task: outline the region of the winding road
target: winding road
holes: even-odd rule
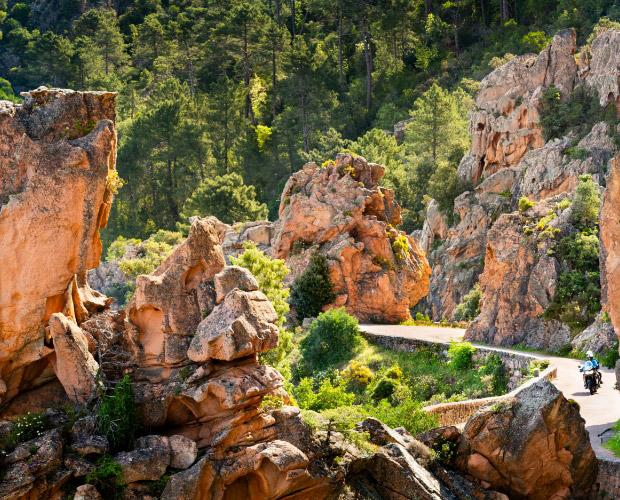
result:
[[[620,392],[614,389],[615,375],[613,370],[602,368],[603,380],[603,385],[595,395],[591,395],[584,389],[582,379],[578,369],[581,361],[572,359],[552,356],[527,351],[523,353],[536,358],[547,359],[557,368],[557,377],[553,382],[558,389],[562,391],[566,398],[575,400],[580,406],[581,415],[585,420],[591,443],[597,457],[611,461],[620,461],[619,457],[614,456],[611,452],[602,446],[600,434],[614,425],[616,421],[620,420]],[[447,344],[451,340],[462,340],[465,329],[428,326],[370,325],[361,325],[362,331],[374,335],[410,338],[436,343]],[[491,350],[507,352],[523,352],[516,350],[472,343],[476,346]],[[604,437],[608,437],[610,433],[606,433]]]

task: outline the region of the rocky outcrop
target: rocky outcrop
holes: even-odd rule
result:
[[[100,229],[106,225],[112,200],[116,157],[115,94],[107,92],[78,92],[42,88],[24,94],[24,105],[14,105],[6,101],[0,102],[0,139],[3,151],[0,163],[0,284],[0,401],[6,402],[21,391],[34,387],[53,377],[50,361],[54,351],[46,335],[47,322],[52,314],[61,312],[79,324],[92,312],[107,305],[105,298],[91,293],[86,287],[84,276],[89,269],[97,267],[101,252]]]
[[[464,428],[457,452],[457,464],[463,472],[472,476],[489,488],[503,492],[510,498],[526,498],[534,500],[588,498],[597,474],[597,461],[590,444],[589,436],[577,406],[569,401],[548,381],[542,380],[521,391],[513,400],[482,410],[469,420]]]
[[[542,316],[554,297],[560,269],[559,264],[552,251],[554,240],[544,230],[566,231],[569,209],[565,210],[539,231],[527,229],[537,225],[539,219],[550,213],[556,214],[556,202],[542,203],[532,208],[524,215],[516,213],[501,215],[488,234],[484,271],[479,278],[484,297],[480,314],[467,330],[465,337],[470,340],[476,340],[498,345],[511,345],[523,343],[532,348],[557,350],[571,342],[570,329],[556,320],[547,320]]]
[[[501,292],[500,278],[486,264],[496,265],[491,248],[510,247],[516,252],[515,241],[516,228],[510,229],[499,215],[516,211],[519,198],[524,196],[538,202],[573,193],[581,174],[591,174],[595,181],[604,186],[609,161],[619,149],[613,137],[618,133],[605,122],[596,123],[583,138],[572,135],[544,143],[538,117],[542,94],[547,87],[555,85],[565,99],[577,85],[586,85],[598,92],[601,104],[606,105],[617,98],[615,63],[618,57],[614,49],[620,39],[620,32],[602,30],[593,43],[579,54],[579,67],[574,63],[575,39],[573,31],[564,31],[557,34],[550,45],[537,56],[519,56],[494,71],[483,80],[476,102],[476,109],[471,115],[472,148],[459,165],[459,175],[463,181],[473,183],[476,188],[455,199],[455,223],[448,229],[446,238],[432,246],[429,258],[433,268],[427,306],[434,320],[453,319],[454,309],[479,279],[487,283],[485,296],[494,304],[502,304],[503,313],[483,309],[483,314],[472,338],[505,344],[530,338],[529,345],[548,348],[570,341],[564,326],[541,321],[534,316],[544,310],[545,298],[527,295],[536,290],[521,288],[518,294],[521,305],[511,295],[517,290],[511,289],[499,298],[493,294]],[[521,249],[521,255],[533,262],[527,265],[512,263],[508,272],[513,274],[513,280],[525,286],[529,281],[531,272],[539,273],[546,259],[538,248],[530,247],[527,258]],[[437,227],[436,215],[430,212],[420,237],[422,243],[428,246],[432,227]],[[601,271],[604,300],[606,290],[605,273]],[[552,337],[550,328],[557,329],[562,335]],[[516,331],[509,333],[510,323],[514,320]],[[541,263],[536,270],[530,269],[540,258]],[[502,223],[491,236],[492,226]],[[545,279],[552,277],[548,267]],[[547,291],[552,291],[554,284],[550,283]],[[526,317],[518,316],[528,310]]]
[[[539,125],[539,102],[544,88],[555,85],[565,96],[572,91],[577,71],[574,55],[576,48],[576,35],[572,29],[558,33],[553,39],[552,43],[538,55],[525,55],[516,57],[491,73],[483,79],[476,100],[476,108],[471,116],[470,130],[472,137],[472,147],[469,155],[464,158],[459,167],[459,172],[463,178],[475,183],[501,169],[516,165],[530,149],[540,148],[545,143]]]
[[[285,259],[291,271],[290,280],[302,273],[313,252],[320,252],[327,257],[331,277],[337,297],[333,305],[345,306],[348,311],[364,321],[398,322],[410,317],[409,309],[427,294],[430,269],[425,256],[413,239],[392,227],[400,223],[400,208],[394,200],[393,192],[378,185],[384,173],[384,167],[366,162],[364,158],[341,154],[333,162],[322,168],[313,163],[307,164],[290,178],[284,189],[272,244],[272,252],[275,257]]]

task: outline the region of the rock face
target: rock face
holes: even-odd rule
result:
[[[466,423],[457,452],[457,463],[460,469],[492,488],[507,494],[509,498],[525,498],[536,500],[571,498],[588,498],[597,474],[597,461],[590,444],[589,437],[577,407],[568,401],[550,382],[543,380],[520,392],[514,400],[479,412]]]
[[[19,392],[35,386],[53,377],[49,359],[54,352],[44,333],[51,314],[62,312],[77,323],[105,305],[105,298],[90,293],[84,278],[85,272],[98,266],[101,252],[99,229],[106,225],[113,195],[112,186],[115,173],[116,145],[114,92],[76,92],[65,90],[49,90],[43,87],[24,95],[24,105],[13,105],[4,100],[0,104],[0,141],[3,151],[0,162],[0,284],[0,401],[6,402]]]
[[[613,311],[615,251],[611,250],[620,236],[614,199],[619,196],[614,186],[618,147],[613,138],[618,133],[606,122],[597,123],[583,136],[572,135],[544,142],[539,117],[541,98],[545,89],[554,84],[565,99],[578,85],[589,87],[599,95],[601,105],[618,104],[617,66],[620,61],[616,49],[620,44],[620,31],[604,30],[598,33],[593,43],[579,52],[579,66],[575,62],[576,43],[573,31],[564,31],[557,34],[550,45],[537,56],[519,56],[494,71],[483,80],[471,118],[472,148],[461,162],[458,172],[462,180],[476,186],[455,200],[455,223],[444,231],[430,203],[425,225],[420,237],[423,245],[430,250],[429,257],[433,270],[426,304],[434,319],[454,319],[455,308],[479,280],[484,293],[481,314],[468,331],[469,339],[508,345],[521,342],[536,348],[555,349],[569,344],[601,348],[608,343],[604,328],[598,328],[596,334],[588,333],[588,339],[572,339],[567,326],[541,317],[555,292],[559,270],[548,241],[523,234],[529,219],[542,218],[562,196],[571,198],[581,174],[589,174],[603,187],[607,186],[601,217],[601,276],[603,309],[608,310],[617,332],[620,321]],[[517,212],[518,200],[524,196],[539,204],[541,212],[521,215]],[[567,232],[566,220],[559,214],[549,226]],[[447,236],[432,242],[441,232]]]
[[[290,280],[302,273],[312,253],[318,251],[327,257],[331,277],[337,296],[334,305],[343,306],[362,321],[397,322],[409,318],[409,309],[427,294],[430,270],[424,254],[413,239],[392,228],[400,222],[400,209],[390,190],[380,187],[379,183],[384,173],[384,168],[358,157],[343,154],[337,156],[336,161],[322,168],[313,163],[307,164],[289,179],[283,191],[279,213],[272,242],[272,252],[275,257],[285,259],[291,271]],[[403,250],[398,250],[397,239],[402,240]]]
[[[516,57],[484,78],[476,100],[476,111],[472,112],[471,123],[472,145],[470,155],[464,158],[459,168],[462,175],[475,183],[503,168],[517,165],[528,150],[541,147],[544,143],[539,124],[538,108],[542,89],[554,85],[565,95],[572,91],[577,69],[574,57],[576,46],[576,36],[573,30],[558,32],[552,43],[537,56],[527,55]]]

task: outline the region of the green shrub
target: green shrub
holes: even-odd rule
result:
[[[308,335],[301,341],[300,350],[307,373],[324,370],[350,360],[363,344],[363,340],[361,336],[357,319],[350,315],[342,308],[336,308],[320,314],[316,320],[311,324]]]
[[[493,395],[501,395],[506,393],[508,389],[508,375],[501,359],[497,354],[492,353],[487,356],[483,365],[478,370],[480,375],[485,376],[491,376],[491,391]]]
[[[272,259],[259,250],[253,242],[246,242],[244,245],[244,251],[237,257],[231,256],[229,257],[231,264],[243,267],[249,270],[256,278],[259,284],[260,289],[269,299],[274,307],[278,316],[278,325],[281,326],[285,323],[289,308],[287,300],[289,296],[289,288],[283,285],[284,280],[289,271],[283,259]]]
[[[482,301],[482,291],[478,283],[463,297],[463,301],[455,308],[454,319],[457,321],[471,321],[479,315]]]
[[[600,204],[599,188],[590,175],[584,174],[579,177],[579,181],[575,193],[570,216],[570,221],[577,227],[581,229],[594,227],[598,224],[598,220]]]
[[[430,414],[423,410],[421,404],[410,399],[402,402],[395,406],[385,399],[381,399],[376,405],[367,405],[365,408],[368,414],[380,420],[391,427],[403,427],[408,430],[411,434],[416,435],[438,426],[438,421],[437,416]]]
[[[373,390],[372,394],[373,400],[378,401],[384,399],[390,399],[400,386],[402,384],[397,380],[386,377],[382,377],[379,381]]]
[[[302,275],[295,279],[291,291],[291,304],[294,308],[299,319],[318,316],[324,306],[334,301],[336,297],[329,274],[329,270],[326,257],[316,252],[311,258],[308,266]]]
[[[476,351],[475,347],[470,342],[461,342],[451,341],[448,350],[448,356],[451,366],[458,370],[466,370],[472,367],[473,355]]]
[[[607,350],[601,354],[600,359],[601,364],[605,367],[611,369],[615,368],[616,363],[619,358],[620,360],[620,355],[618,349],[618,341],[615,341],[613,347]]]
[[[410,251],[409,250],[409,242],[407,236],[403,234],[399,234],[392,242],[392,249],[397,260],[399,261],[403,261],[409,258]]]
[[[535,202],[530,200],[530,199],[525,196],[523,196],[519,198],[518,203],[518,209],[520,213],[524,213],[530,208],[534,206],[535,206]]]
[[[102,494],[103,498],[117,499],[122,497],[124,486],[122,471],[121,465],[109,455],[103,455],[98,461],[95,469],[86,476],[86,482],[97,487],[98,491]]]
[[[313,389],[313,381],[309,378],[303,378],[294,390],[295,398],[301,408],[309,410],[318,411],[350,405],[354,402],[355,395],[346,391],[344,384],[340,383],[332,384],[331,380],[327,378],[323,380],[316,392]]]
[[[260,409],[267,412],[281,408],[285,405],[282,397],[275,395],[269,395],[269,394],[262,398],[260,405]]]
[[[106,394],[101,397],[97,410],[97,423],[99,432],[107,438],[113,451],[117,450],[126,449],[132,446],[134,441],[137,429],[137,417],[132,384],[129,375],[125,375],[116,385],[110,394]]]
[[[620,457],[620,421],[617,421],[613,428],[613,434],[611,438],[606,442],[604,446],[611,451],[617,456]]]
[[[347,382],[348,386],[354,389],[361,389],[367,386],[373,380],[373,372],[367,365],[363,364],[356,360],[352,360],[347,367],[341,374],[344,380]]]

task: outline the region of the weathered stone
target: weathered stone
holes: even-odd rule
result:
[[[229,292],[236,288],[242,291],[251,292],[259,289],[258,283],[249,270],[239,266],[227,266],[222,271],[215,275],[214,280],[216,295],[216,303],[220,304]]]
[[[103,455],[109,451],[109,443],[106,437],[98,435],[92,435],[74,441],[71,446],[73,450],[83,456],[92,455]]]
[[[115,173],[115,94],[108,92],[76,92],[42,87],[29,93],[24,93],[24,105],[14,105],[5,101],[0,108],[0,137],[4,152],[0,161],[0,253],[0,345],[0,399],[6,402],[19,392],[35,385],[53,351],[45,345],[45,327],[52,313],[62,312],[79,323],[89,313],[80,296],[77,275],[83,276],[88,269],[97,267],[101,252],[99,229],[106,225],[113,196],[109,180]],[[32,363],[38,363],[35,369],[26,369]]]
[[[604,320],[600,312],[595,321],[588,327],[572,339],[571,344],[574,349],[583,352],[592,351],[601,354],[612,349],[616,348],[615,342],[618,340],[613,326],[609,320]]]
[[[570,332],[567,326],[555,320],[546,320],[542,316],[554,297],[559,275],[559,265],[555,257],[548,252],[552,241],[535,232],[529,236],[524,229],[527,220],[522,214],[503,214],[488,233],[484,271],[480,278],[480,284],[483,291],[483,301],[480,314],[466,331],[465,338],[498,345],[513,345],[522,342],[531,347],[540,349],[557,350],[570,343]],[[564,218],[560,216],[549,223],[551,227],[560,228]],[[555,204],[551,203],[545,207],[541,205],[537,208],[544,214]]]
[[[464,429],[457,453],[457,463],[461,470],[495,489],[505,492],[511,498],[529,498],[533,500],[556,498],[588,498],[597,474],[597,464],[584,423],[576,406],[572,404],[547,380],[541,380],[520,392],[513,400],[479,412],[468,421]]]
[[[199,324],[195,335],[192,339],[187,354],[190,360],[203,362],[213,359],[229,361],[271,349],[277,345],[278,329],[275,324],[277,317],[275,310],[265,295],[259,291],[247,292],[235,289],[226,295],[224,301],[215,308],[212,313]]]
[[[620,110],[620,86],[619,82],[620,72],[620,57],[619,53],[620,43],[620,32],[612,29],[601,29],[590,45],[580,53],[580,75],[588,85],[598,92],[600,105],[605,107],[609,104],[615,105]]]
[[[55,353],[52,363],[56,374],[70,399],[77,403],[84,403],[90,400],[93,396],[97,387],[97,374],[99,366],[89,351],[87,338],[83,331],[71,320],[59,312],[51,316],[49,321],[50,335],[52,339]]]
[[[224,257],[220,246],[215,224],[209,219],[198,219],[193,222],[187,240],[179,245],[167,259],[150,275],[142,275],[137,278],[135,295],[128,307],[128,318],[130,323],[137,331],[137,341],[140,351],[141,363],[145,366],[154,366],[178,363],[177,349],[169,349],[172,358],[166,358],[166,344],[169,336],[192,336],[203,317],[213,309],[215,297],[212,281],[214,276],[224,268]]]
[[[192,465],[195,461],[197,456],[197,445],[193,440],[181,435],[174,435],[169,437],[169,441],[171,456],[170,466],[176,469],[186,469]]]
[[[63,461],[65,468],[70,470],[74,477],[83,477],[87,475],[95,470],[95,466],[91,463],[85,459],[73,456],[65,456]]]
[[[430,270],[424,254],[413,238],[390,227],[400,223],[400,208],[394,200],[393,192],[378,185],[384,173],[384,167],[368,162],[362,157],[340,154],[332,164],[322,168],[311,162],[289,178],[282,194],[278,220],[272,241],[272,252],[275,257],[285,259],[291,271],[286,281],[291,281],[305,271],[312,253],[318,251],[327,257],[330,275],[337,297],[332,305],[343,306],[362,321],[398,322],[410,317],[409,309],[427,293]],[[392,248],[397,238],[401,239],[406,247],[401,253]]]
[[[102,498],[101,494],[98,491],[94,485],[89,484],[85,484],[79,486],[76,490],[73,500],[101,500]]]
[[[123,482],[127,484],[137,481],[143,481],[148,480],[153,481],[159,479],[165,472],[170,463],[170,446],[167,438],[160,436],[153,435],[140,438],[136,441],[136,447],[133,451],[117,453],[114,458],[120,465],[122,470]]]
[[[434,246],[436,239],[440,244],[448,235],[448,230],[449,226],[445,216],[441,211],[438,204],[435,200],[431,200],[426,206],[425,219],[423,228],[419,239],[417,240],[421,248],[425,253],[429,254]]]

